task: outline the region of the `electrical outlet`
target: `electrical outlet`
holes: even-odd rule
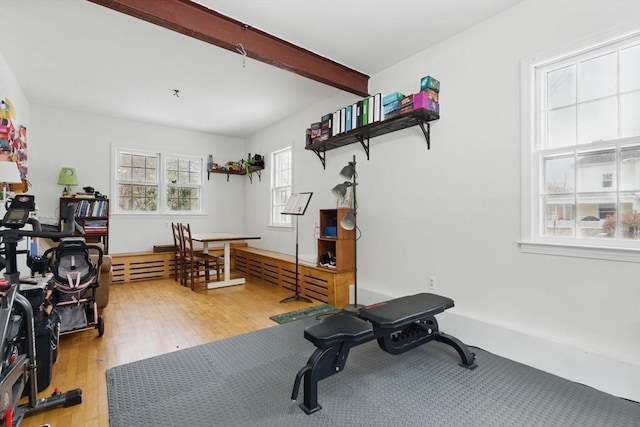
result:
[[[433,290],[437,289],[436,288],[436,280],[435,276],[429,276],[428,279],[428,287]]]

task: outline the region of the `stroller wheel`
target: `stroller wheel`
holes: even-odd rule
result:
[[[102,316],[98,316],[96,328],[98,329],[98,336],[101,337],[103,336],[104,332],[104,321]]]

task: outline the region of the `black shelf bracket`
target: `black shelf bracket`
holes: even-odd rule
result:
[[[363,148],[366,154],[367,160],[369,160],[369,154],[370,150],[369,143],[369,136],[367,135],[355,135],[358,141],[359,141]]]
[[[326,151],[317,150],[313,149],[315,150],[312,150],[317,156],[320,160],[322,164],[323,170],[326,169]]]
[[[261,170],[257,170],[259,171],[251,172],[247,175],[249,175],[250,182],[252,185],[252,177],[253,173],[256,173],[258,175],[259,181],[260,183],[261,181]]]
[[[430,123],[426,121],[426,131],[424,126],[425,122],[425,121],[421,120],[420,118],[416,117],[416,120],[425,137],[425,138],[427,145],[427,149],[430,150]]]

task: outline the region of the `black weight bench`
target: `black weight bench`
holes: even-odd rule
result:
[[[461,359],[460,365],[470,369],[476,368],[475,354],[470,352],[466,345],[456,338],[439,331],[437,322],[434,316],[455,305],[452,299],[429,293],[415,294],[360,308],[356,316],[342,312],[323,317],[320,322],[305,329],[303,336],[317,347],[305,366],[297,374],[295,380],[291,398],[297,400],[300,383],[304,377],[304,401],[299,406],[307,415],[322,409],[317,400],[317,387],[318,381],[338,373],[344,369],[350,349],[363,343],[376,339],[380,348],[391,354],[397,355],[434,340],[450,345],[457,351]]]

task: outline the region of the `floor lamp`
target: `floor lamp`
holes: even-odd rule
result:
[[[337,185],[332,189],[332,193],[339,198],[344,198],[347,194],[350,187],[353,195],[351,211],[340,220],[340,226],[346,230],[354,230],[353,244],[354,246],[354,303],[346,305],[343,310],[349,313],[356,314],[362,306],[358,304],[357,297],[357,233],[359,230],[357,227],[357,206],[356,188],[357,186],[356,157],[354,154],[353,160],[340,171],[340,176],[346,179],[352,180]]]

